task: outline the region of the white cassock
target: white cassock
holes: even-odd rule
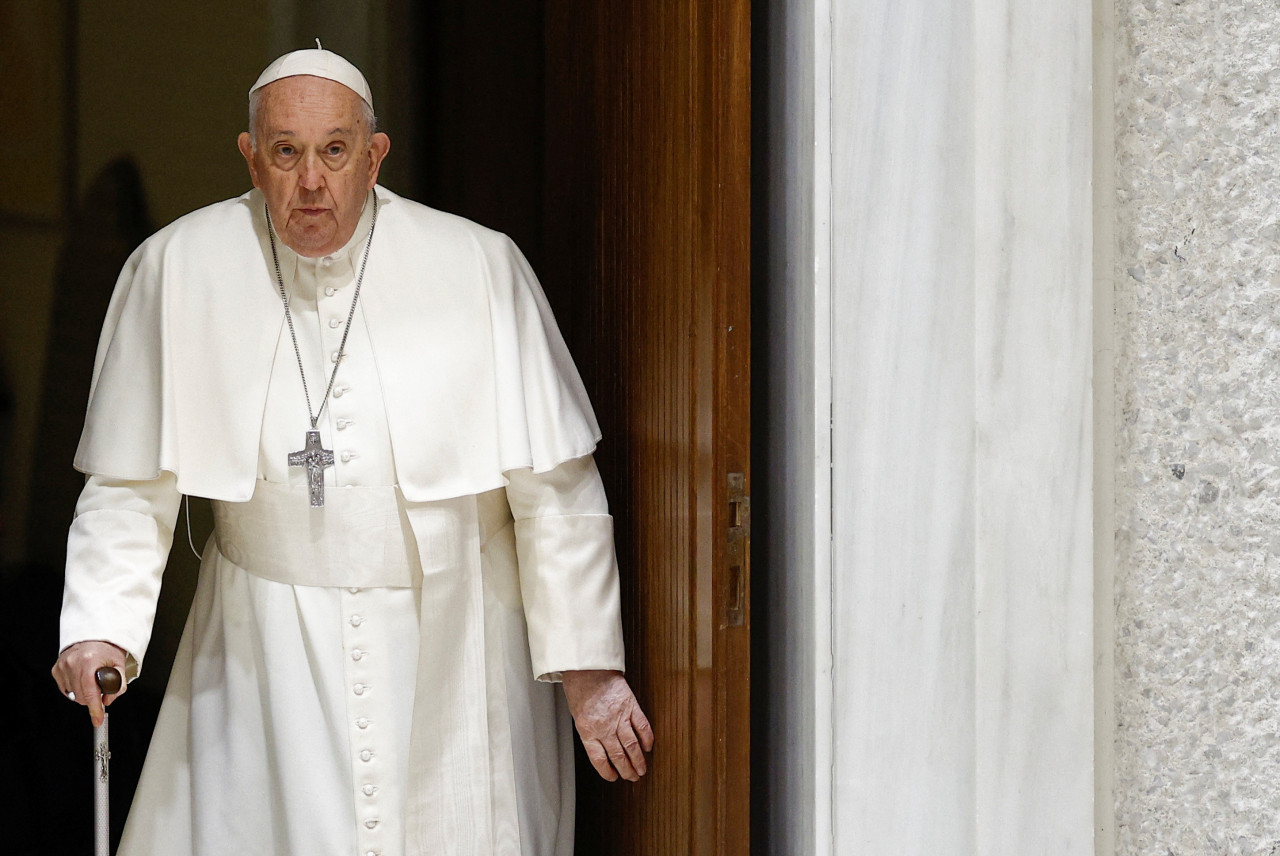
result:
[[[306,471],[286,462],[303,445],[307,406],[269,259],[257,192],[184,217],[145,244],[125,268],[104,331],[78,467],[90,474],[71,529],[61,644],[104,638],[126,649],[141,667],[182,492],[214,498],[215,532],[206,547],[196,594],[120,851],[121,856],[203,854],[515,854],[559,856],[573,852],[572,728],[555,681],[565,669],[623,668],[617,578],[606,500],[591,458],[595,421],[535,281],[509,240],[377,189],[381,203],[365,280],[332,394],[317,426],[336,463],[325,472],[326,507],[309,508]],[[330,257],[309,260],[277,245],[314,407],[321,400],[345,326],[373,211],[368,205],[351,243]],[[189,393],[245,389],[249,414]],[[247,479],[241,459],[250,430],[256,452]],[[408,330],[428,340],[415,346],[397,340]],[[461,381],[441,375],[461,366]]]

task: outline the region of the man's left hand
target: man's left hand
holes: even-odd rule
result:
[[[587,754],[594,767],[606,781],[615,781],[619,776],[629,781],[636,781],[648,771],[644,753],[652,750],[654,742],[653,731],[625,678],[620,672],[604,670],[565,671],[562,676],[563,686],[572,716]]]

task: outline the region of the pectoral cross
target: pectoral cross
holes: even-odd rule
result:
[[[324,507],[324,469],[333,466],[335,461],[333,452],[322,447],[319,430],[307,430],[305,449],[288,454],[288,463],[290,467],[301,466],[307,469],[311,507]]]

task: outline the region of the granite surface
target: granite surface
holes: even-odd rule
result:
[[[1126,855],[1280,854],[1280,434],[1280,261],[1274,249],[1280,233],[1280,17],[1275,0],[1116,0],[1116,177],[1117,181],[1116,360],[1116,853]]]

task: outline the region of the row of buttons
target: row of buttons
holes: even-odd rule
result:
[[[372,693],[374,688],[369,680],[370,675],[364,665],[370,653],[364,645],[362,628],[366,628],[369,618],[354,610],[348,613],[347,623],[351,629],[346,632],[351,663],[347,670],[352,692],[356,700],[348,707],[356,730],[352,736],[352,742],[360,747],[357,755],[362,765],[370,765],[368,772],[353,772],[359,792],[364,802],[371,809],[375,807],[374,799],[379,789],[373,778],[379,771],[371,767],[377,755],[371,746],[373,720],[368,716],[363,703]],[[364,852],[377,856],[381,851],[377,847],[377,833],[381,821],[377,814],[368,814],[359,821],[363,829],[357,837],[365,847],[374,846]],[[359,587],[348,587],[345,593],[357,598],[361,591]],[[368,809],[359,809],[357,814],[365,814]]]
[[[337,430],[344,430],[355,424],[355,420],[351,418],[340,418],[335,423]],[[360,456],[355,453],[345,449],[338,456],[343,463],[348,463]],[[331,394],[334,399],[340,398],[350,389],[346,385],[336,385]],[[336,329],[343,325],[344,319],[337,317],[329,318],[328,325],[332,329]],[[337,364],[345,356],[339,349],[331,352],[330,359],[332,363]],[[337,289],[333,286],[326,286],[325,295],[333,296]]]
[[[369,619],[358,610],[347,608],[346,648],[350,651],[350,660],[347,670],[347,681],[352,693],[348,707],[350,721],[354,726],[350,739],[359,770],[352,770],[360,802],[357,813],[359,851],[366,856],[381,856],[380,837],[383,833],[381,820],[376,811],[376,801],[380,790],[376,778],[381,772],[375,740],[376,724],[367,706],[375,691],[373,676],[366,665],[369,661],[366,636]],[[330,331],[341,331],[348,322],[347,307],[338,307],[335,303],[333,316],[326,320]],[[358,423],[348,415],[333,414],[335,430],[346,431]],[[333,399],[341,399],[352,388],[344,382],[335,385],[331,394]],[[348,450],[339,452],[338,457],[344,464],[359,458],[357,453]],[[327,297],[335,297],[344,285],[328,285],[322,290]],[[346,355],[335,349],[330,351],[330,362],[337,365]],[[357,587],[348,587],[344,596],[358,597],[361,590]],[[325,267],[330,267],[334,259],[326,257],[322,262]],[[330,340],[329,347],[333,348],[338,342]]]

